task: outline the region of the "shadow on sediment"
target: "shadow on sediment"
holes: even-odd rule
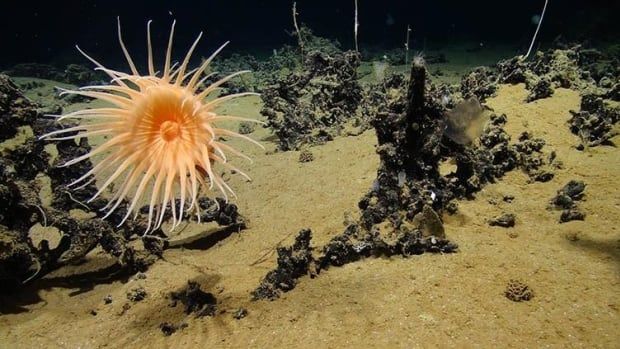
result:
[[[8,285],[0,285],[0,314],[15,314],[29,311],[28,306],[43,302],[38,291],[56,288],[74,289],[69,294],[70,298],[93,290],[97,286],[118,282],[125,283],[138,271],[134,268],[122,265],[114,258],[103,255],[90,257],[77,265],[68,265],[54,271],[42,278],[25,285],[18,284]],[[226,239],[234,233],[238,233],[243,229],[243,225],[237,224],[215,229],[210,229],[183,239],[166,242],[165,250],[172,249],[207,250]]]
[[[234,224],[232,225],[215,229],[210,229],[183,239],[170,241],[166,249],[175,249],[179,248],[195,250],[207,250],[209,249],[218,243],[226,239],[234,233],[240,233],[244,228],[243,224]]]
[[[602,239],[594,239],[586,237],[581,237],[574,241],[570,241],[569,244],[584,250],[591,251],[597,254],[601,255],[606,259],[613,260],[617,267],[620,274],[620,237],[616,236],[612,238]]]

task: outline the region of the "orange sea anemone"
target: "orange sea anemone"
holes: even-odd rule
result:
[[[218,164],[249,179],[247,175],[228,163],[226,152],[251,160],[246,156],[220,140],[221,136],[239,137],[261,146],[258,142],[232,131],[216,127],[214,123],[221,120],[255,120],[216,114],[214,108],[227,100],[255,93],[241,93],[220,97],[206,101],[206,97],[230,79],[247,71],[237,72],[201,89],[205,81],[214,74],[205,74],[208,65],[227,43],[217,50],[196,69],[187,72],[189,60],[202,35],[197,38],[178,67],[171,65],[171,55],[175,24],[173,21],[163,71],[160,75],[154,68],[149,20],[147,27],[148,75],[140,75],[122,39],[120,21],[118,27],[119,41],[132,73],[123,73],[106,68],[79,49],[81,53],[112,79],[110,85],[85,86],[77,90],[66,90],[61,92],[85,96],[109,102],[112,107],[79,110],[65,115],[60,115],[58,120],[71,119],[83,120],[79,125],[51,132],[41,137],[53,140],[76,139],[98,135],[109,136],[106,141],[86,154],[71,160],[60,166],[68,166],[94,157],[99,154],[104,156],[92,169],[68,185],[82,187],[94,181],[96,175],[108,170],[114,170],[90,201],[96,198],[116,180],[124,176],[122,184],[118,186],[108,204],[103,209],[107,212],[104,218],[116,210],[126,197],[131,196],[126,215],[119,225],[124,223],[133,211],[135,220],[139,210],[138,205],[150,188],[150,198],[145,198],[149,208],[147,232],[160,227],[166,210],[170,204],[173,219],[172,230],[181,222],[185,212],[193,210],[200,217],[198,198],[201,189],[217,187],[227,201],[229,193],[235,196],[234,192],[212,166]]]

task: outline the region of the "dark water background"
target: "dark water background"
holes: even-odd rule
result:
[[[294,44],[294,39],[287,32],[292,30],[291,1],[277,0],[250,1],[246,0],[158,1],[105,0],[91,1],[30,1],[0,0],[0,42],[3,48],[0,57],[0,68],[23,62],[57,63],[84,62],[75,50],[73,45],[78,44],[93,55],[117,62],[120,52],[116,38],[116,16],[121,16],[126,44],[138,58],[144,55],[146,24],[147,20],[152,19],[154,40],[162,55],[171,20],[177,18],[176,47],[185,50],[198,32],[205,31],[205,38],[198,53],[204,55],[224,41],[232,40],[227,52],[244,52],[256,54],[268,54],[285,43]],[[514,46],[515,51],[527,48],[535,29],[531,16],[540,14],[545,0],[491,1],[487,0],[471,1],[446,0],[432,1],[359,0],[359,36],[360,48],[402,48],[407,24],[413,27],[413,50],[419,50],[426,46],[458,44],[464,42]],[[618,15],[620,11],[620,0],[550,0],[539,38],[542,43],[548,43],[560,35],[569,40],[586,40],[594,44],[602,42],[618,42],[620,30]],[[353,0],[298,0],[299,22],[307,23],[318,35],[337,39],[345,49],[353,47]]]

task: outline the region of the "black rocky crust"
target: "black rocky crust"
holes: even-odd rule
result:
[[[554,92],[551,80],[548,77],[544,76],[533,80],[528,84],[526,86],[530,92],[526,98],[526,102],[531,102],[540,99],[550,97]]]
[[[365,100],[372,101],[361,108],[376,132],[379,144],[376,149],[381,159],[376,179],[371,189],[359,202],[361,213],[360,221],[349,225],[345,232],[336,236],[315,256],[310,245],[310,230],[302,230],[291,248],[278,248],[278,267],[267,274],[253,294],[254,299],[273,299],[295,287],[297,279],[305,275],[314,276],[331,266],[338,266],[371,256],[407,256],[429,252],[454,253],[458,247],[446,238],[441,219],[442,212],[454,213],[457,209],[454,199],[471,197],[487,183],[495,181],[509,171],[519,168],[528,174],[533,181],[548,181],[553,177],[554,153],[543,154],[544,141],[526,132],[520,135],[517,143],[510,145],[510,138],[503,128],[506,122],[506,115],[492,115],[484,132],[479,138],[479,144],[459,145],[445,135],[448,108],[454,108],[456,102],[449,87],[429,84],[423,60],[414,60],[408,81],[401,75],[390,75],[371,92],[365,95]],[[456,162],[457,170],[444,176],[439,171],[439,163],[451,159]],[[510,217],[500,223],[505,226],[514,225],[514,216]]]
[[[552,96],[557,87],[574,89],[584,93],[593,93],[601,97],[618,101],[620,97],[620,65],[617,57],[592,49],[587,49],[579,45],[566,47],[539,52],[527,59],[518,56],[498,62],[493,68],[484,67],[476,68],[471,72],[463,77],[461,84],[461,91],[463,98],[476,97],[481,101],[495,94],[499,83],[517,84],[524,83],[529,92],[525,102],[530,102]]]
[[[367,229],[389,217],[397,228],[404,218],[412,219],[426,204],[437,210],[442,210],[444,202],[448,202],[452,195],[448,199],[443,191],[447,182],[440,176],[438,166],[442,156],[440,146],[445,126],[444,121],[445,107],[427,93],[426,69],[424,65],[414,61],[407,89],[403,91],[394,91],[394,96],[388,108],[379,111],[371,123],[375,128],[378,140],[377,152],[380,156],[381,162],[376,181],[371,190],[360,202],[359,206],[362,211],[362,225]]]
[[[280,297],[281,293],[290,291],[295,287],[299,278],[307,275],[311,277],[317,276],[320,272],[333,266],[337,267],[369,257],[387,257],[397,255],[405,257],[422,254],[426,252],[445,253],[451,253],[457,251],[457,246],[444,238],[432,236],[425,236],[419,229],[403,230],[397,235],[390,235],[382,236],[378,230],[368,231],[356,224],[350,224],[343,233],[333,238],[328,244],[323,247],[318,255],[313,254],[314,249],[310,246],[311,238],[311,231],[307,229],[300,230],[292,247],[278,247],[277,267],[265,276],[258,287],[252,293],[253,300],[274,300]]]
[[[402,110],[404,106],[402,102],[403,91],[406,91],[407,87],[406,77],[401,74],[391,74],[386,76],[383,80],[365,87],[362,92],[362,100],[360,106],[361,122],[369,127],[372,127],[370,123],[379,113],[388,110]]]
[[[4,141],[15,136],[19,127],[33,124],[37,116],[36,107],[34,103],[23,96],[15,84],[6,75],[0,74],[0,141]]]
[[[547,181],[553,178],[553,169],[556,164],[554,152],[547,154],[543,152],[544,140],[534,137],[529,133],[523,133],[516,144],[510,144],[510,137],[503,129],[506,122],[506,115],[492,115],[477,145],[464,146],[455,143],[445,136],[446,111],[455,105],[450,88],[426,84],[426,69],[414,62],[408,88],[403,89],[406,83],[404,79],[393,76],[386,78],[386,93],[383,97],[377,92],[376,100],[384,100],[375,117],[369,120],[376,130],[379,143],[377,149],[381,162],[376,181],[371,190],[359,203],[362,213],[362,225],[369,230],[373,225],[389,219],[397,229],[404,221],[411,220],[427,204],[440,214],[445,210],[452,213],[455,209],[453,199],[470,197],[487,183],[493,182],[507,172],[517,168],[524,170],[533,181]],[[439,162],[451,159],[457,164],[457,171],[441,176],[438,169]]]
[[[475,96],[480,102],[484,102],[489,97],[494,96],[498,88],[497,81],[497,75],[491,68],[485,67],[477,67],[468,74],[463,77],[460,84],[460,91],[463,99],[468,99]]]
[[[263,299],[268,299],[272,300],[278,298],[281,292],[286,292],[292,290],[296,285],[299,278],[305,275],[316,276],[316,266],[315,259],[312,254],[311,239],[311,233],[310,229],[304,229],[299,232],[292,247],[280,247],[276,250],[278,255],[277,262],[277,268],[267,273],[256,290],[251,293],[254,300]]]
[[[547,97],[552,95],[555,88],[562,87],[596,94],[608,98],[617,100],[617,95],[620,72],[619,64],[616,58],[593,49],[587,49],[579,45],[560,49],[552,49],[541,52],[537,52],[535,56],[526,60],[519,56],[499,62],[496,66],[498,73],[499,82],[512,84],[525,83],[530,93],[527,98],[528,102]]]
[[[572,116],[569,122],[571,132],[580,137],[581,143],[578,147],[579,150],[600,145],[612,145],[610,139],[618,133],[616,125],[620,120],[620,107],[612,107],[605,103],[603,98],[594,94],[587,94],[582,97],[580,111],[571,111]]]
[[[295,287],[297,279],[305,275],[314,276],[331,266],[339,266],[370,256],[389,256],[397,254],[407,256],[427,251],[440,252],[454,252],[458,247],[446,239],[442,228],[435,228],[442,223],[433,208],[441,210],[443,201],[441,189],[446,184],[439,175],[438,166],[441,155],[439,147],[443,133],[443,106],[436,104],[433,99],[426,97],[426,70],[422,63],[413,63],[410,81],[408,85],[403,78],[397,75],[389,76],[380,90],[369,96],[381,102],[376,115],[371,122],[376,129],[379,142],[377,150],[381,158],[381,165],[374,188],[360,203],[362,222],[350,224],[346,230],[332,239],[316,258],[310,245],[311,232],[307,229],[301,231],[292,247],[278,249],[278,267],[267,274],[253,294],[253,299],[273,299]],[[433,224],[404,225],[402,213],[405,209],[409,211],[409,220],[413,221],[417,213],[427,211],[427,218],[421,221],[433,221]],[[377,224],[389,217],[394,221],[394,229],[382,234]],[[373,113],[373,109],[366,109],[367,114]],[[422,226],[431,228],[422,230]]]
[[[305,57],[303,70],[291,72],[285,76],[275,78],[270,85],[263,90],[262,97],[264,104],[261,114],[266,117],[267,127],[270,127],[278,138],[278,149],[283,150],[299,150],[302,145],[321,144],[341,134],[346,123],[357,125],[359,121],[356,116],[356,111],[362,97],[362,90],[358,81],[357,70],[361,62],[359,54],[352,51],[328,54],[320,51],[307,52]]]

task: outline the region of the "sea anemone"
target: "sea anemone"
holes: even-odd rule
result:
[[[118,22],[118,34],[120,45],[129,65],[131,73],[124,73],[106,68],[76,46],[79,51],[112,79],[110,85],[85,86],[77,90],[63,90],[62,94],[76,94],[108,102],[112,107],[81,110],[57,116],[59,121],[67,119],[83,120],[79,125],[51,132],[41,137],[52,140],[76,139],[98,135],[108,136],[106,141],[86,154],[66,162],[59,166],[69,166],[99,155],[105,155],[92,169],[67,186],[71,187],[80,184],[79,189],[93,182],[96,175],[112,168],[112,173],[102,184],[89,202],[100,196],[114,181],[125,176],[102,211],[107,211],[103,218],[107,217],[121,205],[126,197],[131,196],[127,211],[119,226],[123,224],[134,211],[134,220],[140,211],[138,205],[150,188],[150,198],[143,198],[148,204],[148,216],[147,233],[161,226],[168,203],[173,217],[172,230],[182,221],[185,212],[194,211],[200,220],[198,197],[202,189],[217,187],[226,200],[236,194],[214,169],[214,163],[250,179],[246,174],[228,163],[226,152],[251,160],[250,158],[220,140],[221,136],[236,137],[261,145],[248,137],[226,129],[216,127],[214,123],[221,120],[234,120],[257,121],[228,115],[218,115],[214,109],[222,103],[234,98],[256,94],[252,93],[239,93],[206,100],[219,86],[233,78],[249,71],[240,71],[227,76],[203,88],[204,83],[214,74],[206,75],[205,71],[212,60],[229,43],[227,42],[218,49],[196,69],[186,72],[192,54],[202,35],[196,39],[179,66],[170,64],[175,24],[171,28],[163,71],[160,75],[154,68],[149,20],[147,27],[148,75],[140,75],[122,39],[120,21]]]

